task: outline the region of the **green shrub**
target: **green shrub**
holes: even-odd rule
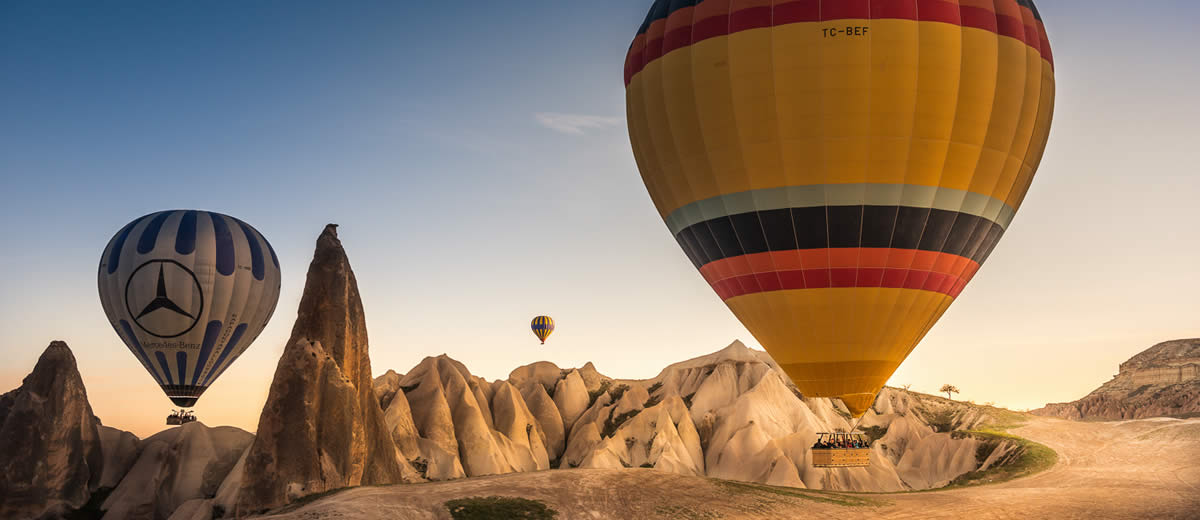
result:
[[[551,520],[557,517],[558,513],[541,501],[515,497],[489,496],[487,497],[473,497],[451,500],[444,504],[453,519],[460,520],[526,519],[535,520]]]
[[[614,416],[615,412],[615,407],[610,413],[604,424],[601,434],[602,438],[607,438],[612,437],[619,428],[629,419],[638,414],[641,410],[632,410],[619,415]]]
[[[648,408],[652,407],[661,402],[661,397],[657,396],[652,396],[644,403],[643,408]]]
[[[622,384],[611,390],[610,394],[612,398],[612,402],[616,402],[620,400],[624,393],[630,389],[630,386],[626,384]]]
[[[611,385],[611,381],[603,381],[599,387],[596,390],[589,392],[589,409],[598,400],[599,396],[604,394],[608,390]]]
[[[977,446],[976,457],[977,465],[982,466],[985,461],[989,458],[994,451],[999,445],[998,443],[983,442]]]
[[[948,409],[944,409],[932,414],[928,417],[927,424],[934,429],[934,431],[939,433],[950,432],[954,430],[955,414],[953,410]]]
[[[860,428],[866,436],[869,444],[873,443],[887,434],[887,428],[876,426],[871,426],[869,427],[864,427]]]
[[[661,381],[655,383],[648,388],[648,393],[652,394],[663,386]]]
[[[418,457],[409,461],[411,466],[424,478],[427,478],[428,462],[425,458]]]
[[[1127,395],[1127,397],[1135,397],[1142,394],[1153,385],[1143,385],[1138,388]]]

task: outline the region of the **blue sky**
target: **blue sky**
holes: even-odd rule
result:
[[[256,226],[278,250],[285,280],[276,317],[248,353],[212,388],[196,410],[206,422],[252,428],[291,326],[315,238],[325,223],[337,222],[363,291],[375,372],[405,371],[427,355],[450,353],[481,376],[500,379],[518,365],[544,358],[571,367],[590,360],[615,377],[652,377],[665,364],[721,348],[736,338],[757,346],[692,268],[658,217],[635,169],[624,124],[623,58],[649,1],[603,1],[473,2],[452,8],[429,2],[0,3],[0,217],[6,224],[0,283],[0,390],[16,387],[50,339],[65,339],[74,349],[98,415],[110,424],[152,434],[169,404],[108,327],[96,295],[95,269],[101,250],[115,231],[137,216],[165,208],[204,208],[234,215]],[[1200,182],[1195,86],[1200,79],[1194,3],[1158,1],[1131,10],[1128,2],[1047,1],[1040,5],[1055,50],[1059,95],[1054,127],[1043,167],[1015,224],[979,275],[892,380],[931,392],[946,381],[958,384],[965,397],[1023,408],[1079,397],[1115,373],[1117,363],[1157,341],[1200,334],[1195,204]],[[528,332],[528,320],[539,313],[554,316],[560,327],[544,348]]]

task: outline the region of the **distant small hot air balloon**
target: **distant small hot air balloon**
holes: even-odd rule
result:
[[[278,300],[281,278],[277,256],[264,236],[241,220],[221,214],[193,209],[157,212],[137,219],[123,227],[109,242],[100,261],[98,273],[99,296],[108,319],[127,347],[177,406],[192,407],[204,391],[247,349],[268,323]]]
[[[534,317],[531,323],[531,328],[534,334],[541,340],[541,344],[544,344],[546,339],[554,330],[554,321],[548,316],[543,316]]]
[[[806,396],[840,397],[854,417],[862,416],[890,376],[958,296],[991,253],[1025,198],[1046,146],[1055,100],[1054,64],[1042,19],[1032,0],[813,0],[768,2],[753,0],[656,0],[634,38],[625,63],[627,118],[633,152],[649,194],[676,241],[713,289]]]

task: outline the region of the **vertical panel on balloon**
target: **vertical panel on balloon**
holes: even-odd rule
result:
[[[817,201],[823,206],[823,194],[825,151],[822,136],[822,30],[819,22],[799,22],[772,27],[770,40],[771,76],[775,113],[774,117],[781,183],[791,187],[814,186],[816,190],[784,189],[784,206],[795,208],[811,206]],[[800,237],[819,237],[822,258],[819,267],[827,267],[827,232],[824,207],[798,212],[762,213],[760,218],[767,232],[765,236],[772,250],[785,251],[775,262],[785,262],[800,270],[793,275],[807,284],[807,279],[817,275],[807,270],[818,266],[812,262],[806,262],[802,252],[794,249],[804,249],[815,245],[802,242]],[[792,341],[771,352],[776,359],[797,359],[802,350],[815,348],[828,339],[832,325],[817,319],[812,308],[801,304],[789,295],[805,291],[805,289],[781,291],[778,304],[784,308],[779,314]],[[827,270],[821,272],[824,279],[829,274]],[[815,194],[819,201],[809,200]]]
[[[1016,182],[1016,186],[1006,202],[1014,209],[1019,208],[1031,183],[1043,156],[1052,124],[1052,117],[1054,106],[1055,90],[1054,73],[1052,65],[1044,58],[1041,62],[1041,79],[1042,85],[1040,91],[1041,100],[1037,117],[1037,121],[1029,150],[1027,151],[1022,174]]]
[[[659,60],[662,62],[662,85],[665,114],[665,123],[669,127],[674,147],[678,154],[680,176],[676,190],[678,204],[685,205],[696,201],[708,193],[714,193],[712,175],[701,127],[697,115],[697,102],[692,70],[693,64],[690,46],[673,51]]]
[[[728,37],[729,42],[731,99],[736,123],[737,145],[742,151],[741,186],[751,190],[782,187],[788,183],[783,170],[775,89],[773,43],[775,28],[766,27],[737,32]],[[751,195],[752,212],[742,217],[732,220],[737,235],[745,251],[765,251],[767,246],[759,212],[770,208],[764,204],[771,202]],[[799,336],[792,308],[773,306],[765,319],[781,325],[782,334],[789,343],[797,343]],[[751,266],[747,260],[745,270],[767,273],[754,279],[752,290],[771,290],[782,286],[772,259],[767,255],[760,266]],[[767,9],[762,9],[761,13],[768,14]]]
[[[652,146],[646,145],[649,141],[644,97],[643,76],[639,74],[633,77],[626,88],[627,122],[635,158],[640,173],[651,199],[662,218],[667,218],[669,202],[664,198],[665,187],[661,185],[657,156]]]
[[[696,187],[703,189],[694,192],[695,200],[701,200],[720,195],[745,191],[747,187],[743,154],[738,137],[738,123],[733,100],[733,87],[731,83],[730,61],[740,58],[731,54],[728,37],[722,36],[697,42],[691,46],[695,111],[709,165],[709,176]],[[704,214],[704,218],[714,218],[720,215]]]
[[[821,28],[814,21],[784,25],[773,28],[772,39],[773,74],[777,124],[781,146],[779,151],[786,184],[792,186],[819,185],[824,183],[824,173],[820,166],[825,163],[821,129]],[[802,206],[801,201],[793,201],[792,207]]]
[[[261,331],[261,325],[255,316],[259,308],[259,302],[264,292],[264,283],[255,279],[253,265],[255,248],[250,245],[251,236],[247,232],[247,228],[242,226],[240,221],[230,216],[236,254],[238,260],[234,277],[234,291],[231,296],[230,306],[231,310],[230,319],[239,321],[246,327],[238,346],[237,350],[233,352],[226,366],[232,365],[236,360],[253,342]]]
[[[954,127],[951,136],[951,141],[938,185],[966,191],[970,186],[988,130],[995,100],[998,69],[998,37],[994,32],[965,26],[962,30],[962,65]]]
[[[993,108],[983,149],[968,190],[1003,200],[1009,191],[998,185],[1005,163],[1012,149],[1026,95],[1027,47],[1022,41],[1007,37],[1000,37],[998,48],[998,70]]]

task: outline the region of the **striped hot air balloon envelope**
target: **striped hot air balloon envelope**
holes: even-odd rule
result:
[[[98,286],[102,306],[115,330],[141,364],[176,406],[192,407],[204,391],[249,347],[267,324],[278,302],[281,279],[278,260],[274,251],[263,235],[241,220],[217,213],[192,210],[174,210],[150,214],[130,222],[111,239],[101,258],[98,273]]]
[[[554,321],[548,316],[536,316],[531,322],[531,329],[541,342],[541,344],[544,344],[546,339],[554,330]]]
[[[656,0],[629,49],[625,69],[628,126],[633,150],[647,190],[672,234],[708,283],[807,396],[840,397],[855,417],[863,414],[888,378],[955,299],[990,254],[1023,201],[1046,146],[1054,103],[1054,67],[1039,10],[1028,0]]]

